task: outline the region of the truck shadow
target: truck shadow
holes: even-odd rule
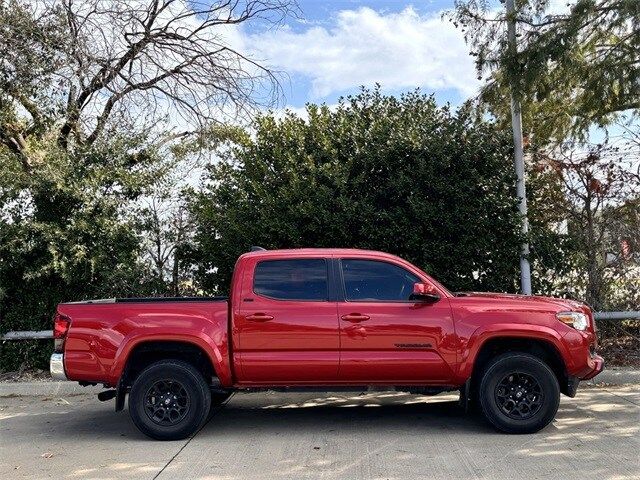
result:
[[[73,466],[76,478],[89,474],[95,478],[127,478],[129,474],[149,478],[170,463],[166,478],[205,478],[264,478],[268,479],[319,478],[324,475],[328,478],[442,478],[435,474],[454,470],[462,478],[520,478],[520,474],[535,465],[536,471],[530,478],[552,478],[562,472],[562,478],[638,478],[639,406],[635,402],[634,390],[622,390],[612,393],[599,389],[585,389],[574,399],[563,398],[555,421],[540,432],[532,435],[505,435],[497,433],[478,415],[465,413],[457,404],[457,395],[445,394],[433,397],[393,392],[299,394],[268,392],[235,394],[225,406],[216,409],[210,421],[192,439],[172,442],[156,442],[137,432],[126,411],[114,414],[112,402],[98,403],[92,395],[68,396],[64,398],[22,397],[0,397],[0,445],[38,462],[21,461],[21,471],[34,470],[33,478],[41,478],[48,472]],[[41,459],[42,452],[53,452],[53,458]]]
[[[269,393],[260,397],[250,394],[236,394],[227,404],[216,411],[211,419],[198,435],[198,437],[224,435],[232,431],[236,433],[244,430],[248,434],[257,431],[268,431],[272,434],[283,433],[294,435],[300,432],[344,430],[395,431],[429,432],[435,429],[444,429],[469,433],[482,431],[487,432],[493,431],[479,415],[465,412],[458,404],[457,395],[447,395],[432,397],[395,392],[376,392],[359,394],[330,394],[322,395]]]
[[[520,478],[525,474],[531,478],[585,478],[638,478],[637,441],[640,430],[638,405],[610,392],[593,389],[580,391],[576,399],[563,398],[556,419],[539,433],[528,435],[507,435],[496,433],[479,415],[467,414],[457,405],[457,394],[429,397],[393,392],[380,392],[351,395],[343,394],[303,395],[271,393],[256,396],[237,394],[190,443],[190,455],[184,459],[197,472],[206,472],[213,453],[220,448],[219,439],[224,439],[229,457],[219,461],[222,469],[237,470],[240,478],[247,478],[242,468],[250,457],[261,466],[253,468],[262,473],[264,478],[318,478],[323,475],[334,478],[450,478],[454,474],[438,475],[438,472],[457,472],[457,478]]]

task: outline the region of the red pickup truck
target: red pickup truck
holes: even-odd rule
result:
[[[536,432],[552,421],[558,408],[560,393],[574,397],[579,381],[592,378],[603,369],[603,359],[595,353],[597,342],[592,312],[585,304],[563,299],[488,293],[453,293],[415,266],[391,254],[351,249],[313,249],[256,251],[239,256],[232,279],[229,298],[171,298],[95,300],[59,304],[54,320],[55,351],[50,362],[53,378],[77,381],[84,385],[100,383],[111,389],[98,394],[101,400],[116,398],[116,412],[123,409],[127,393],[131,419],[142,432],[156,439],[182,439],[197,430],[206,420],[212,404],[221,403],[235,390],[322,388],[326,390],[383,386],[423,394],[460,390],[463,406],[477,405],[494,427],[508,433]]]

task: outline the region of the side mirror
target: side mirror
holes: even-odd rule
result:
[[[414,286],[412,295],[410,297],[411,300],[416,300],[428,302],[432,303],[436,302],[440,299],[440,295],[434,286],[429,284],[421,283],[415,283]]]

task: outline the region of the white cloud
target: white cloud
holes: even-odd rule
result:
[[[302,75],[310,80],[312,86],[311,97],[318,99],[362,85],[370,86],[377,82],[390,89],[405,89],[419,86],[429,90],[450,88],[456,90],[464,97],[472,95],[479,85],[472,60],[460,32],[449,21],[441,19],[440,13],[421,15],[409,7],[398,13],[381,13],[368,8],[341,11],[337,15],[335,25],[329,28],[314,26],[300,33],[286,27],[278,30],[252,35],[246,45],[251,45],[259,57],[272,67],[293,75]]]
[[[547,8],[546,13],[554,15],[567,14],[572,6],[576,3],[575,0],[549,0]]]

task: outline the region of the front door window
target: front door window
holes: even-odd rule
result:
[[[358,301],[362,302],[373,301],[393,302],[400,301],[409,301],[413,291],[414,284],[420,281],[418,277],[401,267],[389,263],[377,261],[352,259],[342,260],[342,267],[346,301]]]

